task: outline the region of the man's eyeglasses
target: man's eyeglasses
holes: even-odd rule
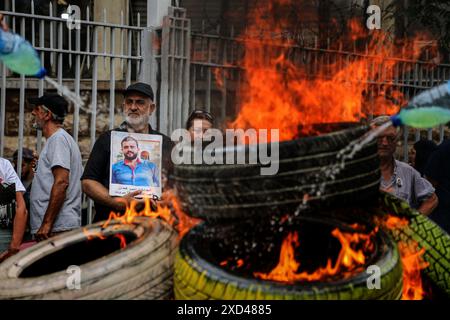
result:
[[[143,107],[147,106],[147,101],[144,99],[135,99],[127,98],[124,100],[124,104],[127,106],[132,106],[134,103],[137,107],[141,108],[145,108]]]

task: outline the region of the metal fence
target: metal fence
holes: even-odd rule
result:
[[[42,62],[50,73],[50,76],[56,77],[58,83],[66,85],[79,96],[81,90],[90,91],[90,96],[86,100],[86,109],[81,111],[78,105],[74,105],[72,134],[76,142],[79,136],[80,113],[88,114],[90,121],[90,130],[91,146],[94,142],[96,134],[97,98],[100,82],[103,89],[109,90],[109,128],[113,128],[115,121],[115,99],[116,89],[122,89],[130,84],[132,80],[139,79],[140,64],[143,59],[141,52],[141,40],[145,35],[146,28],[135,26],[126,25],[123,11],[120,24],[108,23],[106,19],[106,8],[103,12],[103,21],[93,21],[88,7],[85,13],[85,20],[79,20],[79,28],[72,29],[67,27],[67,20],[60,17],[54,16],[53,2],[49,2],[49,16],[35,15],[33,1],[31,1],[31,13],[15,12],[14,0],[10,11],[0,11],[7,17],[12,30],[26,37],[40,53]],[[23,144],[25,104],[25,98],[28,94],[27,90],[38,90],[39,96],[47,89],[54,89],[43,80],[27,79],[23,76],[18,76],[9,72],[2,64],[1,69],[0,136],[0,156],[3,156],[7,89],[19,88],[20,92],[19,103],[19,124],[18,135],[19,159]],[[42,137],[37,131],[37,149],[40,150]],[[99,80],[99,73],[103,73],[103,77],[110,80]],[[137,21],[141,20],[138,13]],[[25,31],[32,29],[31,33]]]
[[[309,45],[304,44],[292,45],[287,49],[282,49],[293,63],[304,70],[307,76],[314,79],[318,75],[330,79],[333,75],[327,72],[329,64],[336,64],[341,69],[358,59],[364,59],[368,62],[369,76],[367,80],[368,89],[364,100],[368,107],[373,109],[377,97],[389,88],[401,92],[406,100],[423,90],[437,85],[450,79],[450,64],[436,64],[429,59],[433,49],[425,50],[422,55],[425,61],[394,58],[387,58],[381,65],[376,56],[371,56],[365,44],[365,50],[356,50],[357,45],[361,48],[361,44],[353,43],[347,44],[347,48],[342,44],[335,45],[338,48],[331,48],[329,40],[327,48],[320,48],[318,39],[314,37]],[[245,71],[241,63],[245,48],[243,44],[247,37],[223,36],[200,33],[193,33],[192,38],[190,89],[190,108],[203,108],[214,113],[220,122],[231,120],[239,111],[239,92],[245,78]],[[413,133],[416,142],[423,134],[430,140],[440,143],[445,137],[445,127],[441,126],[437,130],[418,130],[407,128],[404,132],[401,154],[404,160],[408,159],[409,142]],[[385,72],[384,67],[394,62],[395,66],[391,74]],[[219,29],[216,34],[221,34]]]
[[[170,7],[168,15],[164,17],[162,28],[156,31],[159,39],[159,47],[157,48],[155,57],[160,67],[159,69],[158,90],[159,94],[158,109],[159,128],[161,132],[169,134],[175,129],[183,127],[188,118],[190,109],[189,104],[189,94],[191,55],[191,21],[186,18],[186,9],[175,7]]]
[[[78,21],[79,27],[69,29],[67,20],[55,15],[56,10],[49,0],[49,15],[35,15],[35,3],[31,0],[31,11],[27,13],[15,11],[15,0],[12,0],[7,11],[0,11],[5,16],[12,31],[16,32],[27,38],[38,51],[42,62],[51,76],[55,78],[58,83],[66,86],[79,96],[82,90],[85,94],[83,98],[85,102],[85,108],[81,110],[77,104],[73,106],[73,119],[70,124],[73,138],[78,142],[79,138],[80,125],[85,120],[89,129],[90,150],[95,142],[97,131],[98,94],[100,90],[104,92],[109,92],[109,129],[113,128],[116,121],[116,91],[124,88],[130,84],[132,80],[142,79],[146,76],[141,65],[144,60],[141,52],[151,45],[147,42],[141,46],[142,41],[148,38],[150,30],[139,25],[140,17],[137,13],[137,26],[125,25],[126,18],[121,11],[120,24],[107,22],[107,10],[103,9],[103,21],[94,21],[89,6],[83,13],[84,19]],[[6,117],[7,108],[16,108],[13,102],[7,106],[7,96],[15,90],[19,89],[18,110],[11,110],[18,113],[18,161],[17,168],[19,177],[21,175],[22,149],[24,145],[24,134],[26,98],[30,95],[42,95],[45,89],[55,89],[43,80],[26,78],[22,75],[13,74],[1,63],[0,68],[1,79],[0,118],[0,156],[4,156]],[[42,132],[36,131],[36,148],[39,154],[42,147]],[[89,220],[91,215],[91,205],[89,205]],[[31,122],[26,129],[31,129]]]

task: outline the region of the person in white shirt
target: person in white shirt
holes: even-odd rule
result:
[[[12,238],[8,249],[0,254],[0,263],[4,260],[17,253],[22,242],[26,227],[28,217],[28,213],[26,207],[23,195],[26,190],[21,182],[12,165],[9,161],[3,158],[0,158],[0,185],[6,185],[15,184],[16,198],[16,206],[15,215],[13,223],[13,229]]]

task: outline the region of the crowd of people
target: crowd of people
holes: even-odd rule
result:
[[[171,154],[174,144],[169,138],[151,127],[150,119],[156,108],[152,89],[148,84],[138,83],[130,85],[124,92],[123,109],[124,122],[117,128],[101,134],[95,143],[84,169],[79,148],[73,139],[63,128],[63,123],[68,111],[68,103],[61,95],[47,93],[40,97],[27,99],[33,105],[34,127],[41,130],[46,140],[45,144],[39,156],[30,149],[24,148],[22,152],[21,178],[17,176],[13,166],[8,160],[0,158],[0,183],[14,183],[16,190],[16,207],[12,231],[12,239],[8,250],[0,254],[0,261],[18,252],[28,229],[33,241],[41,241],[59,233],[81,227],[81,201],[83,192],[94,201],[95,209],[94,222],[106,220],[111,212],[123,212],[132,200],[136,202],[137,207],[144,205],[144,199],[136,198],[142,191],[135,191],[120,197],[114,197],[109,194],[110,176],[111,134],[112,130],[124,132],[162,135],[162,147],[161,176],[164,188],[170,187],[170,175],[173,169]],[[411,207],[428,216],[449,233],[450,209],[450,141],[445,141],[438,146],[430,141],[419,141],[415,143],[411,153],[411,165],[395,159],[396,148],[401,134],[397,128],[390,127],[377,137],[380,162],[380,190],[390,193],[408,202]],[[214,126],[214,118],[210,113],[202,110],[194,110],[187,121],[186,128],[190,133],[193,140],[202,139],[206,131]],[[371,125],[377,127],[390,120],[387,115],[373,119]],[[12,159],[17,171],[17,150]],[[132,162],[121,162],[122,167],[131,166]],[[138,144],[132,139],[124,139],[128,142]]]
[[[81,227],[81,204],[83,192],[94,201],[95,211],[93,222],[106,220],[111,212],[123,213],[127,205],[134,201],[137,207],[144,205],[145,200],[137,197],[142,191],[131,192],[121,197],[114,197],[109,194],[110,177],[111,131],[116,131],[158,135],[162,136],[161,180],[164,188],[169,187],[169,177],[173,169],[171,154],[174,143],[166,136],[152,128],[149,120],[155,109],[153,90],[148,84],[136,83],[131,85],[124,91],[123,110],[124,122],[117,128],[101,134],[96,141],[83,170],[80,149],[72,137],[63,128],[63,122],[68,113],[68,102],[58,94],[46,93],[42,96],[28,99],[29,103],[33,105],[34,127],[42,131],[46,141],[39,157],[31,150],[24,148],[22,154],[21,180],[17,175],[12,165],[8,160],[0,158],[0,183],[15,184],[16,192],[16,207],[12,233],[12,240],[8,250],[0,254],[0,261],[18,252],[27,228],[33,241],[41,241],[60,233]],[[187,120],[186,129],[191,133],[191,139],[201,139],[204,132],[215,124],[211,113],[201,110],[194,110]],[[131,142],[129,147],[139,147],[134,139],[125,139],[122,143]],[[130,169],[134,162],[123,162],[119,164]],[[17,163],[17,151],[14,155],[14,163]],[[157,169],[152,165],[152,172]],[[155,200],[151,200],[154,207]]]
[[[29,103],[33,105],[34,127],[42,132],[46,142],[39,156],[30,149],[24,148],[22,154],[21,178],[16,175],[18,152],[14,153],[13,160],[15,167],[6,159],[0,158],[0,184],[15,184],[15,213],[13,221],[12,237],[8,250],[0,254],[0,262],[19,251],[28,229],[33,241],[42,241],[59,233],[81,227],[81,204],[83,192],[94,201],[95,211],[93,222],[101,221],[107,219],[111,212],[123,213],[130,201],[135,201],[138,207],[144,205],[144,199],[136,197],[143,191],[134,191],[120,197],[114,197],[109,194],[110,177],[111,131],[159,135],[162,136],[161,182],[163,189],[171,186],[170,176],[173,169],[171,154],[174,144],[169,137],[153,129],[150,124],[150,118],[156,109],[153,90],[148,84],[136,83],[129,86],[124,92],[124,99],[122,104],[124,121],[119,127],[101,134],[95,143],[84,169],[79,147],[72,137],[63,128],[63,123],[68,113],[68,102],[59,94],[47,93],[42,96],[28,99]],[[411,165],[394,159],[400,133],[397,128],[390,127],[377,137],[381,173],[380,190],[390,193],[408,202],[411,207],[428,216],[441,226],[445,231],[450,232],[450,141],[445,141],[438,146],[431,141],[419,141],[415,143],[411,153]],[[214,118],[210,113],[202,110],[194,110],[187,120],[186,129],[190,132],[192,140],[202,139],[206,131],[214,126]],[[133,139],[123,139],[121,146],[124,154],[130,153],[130,157],[117,165],[122,173],[135,170],[137,164],[134,150],[138,150],[138,142]],[[144,158],[142,161],[152,173],[152,183],[159,184],[156,173],[158,169]],[[386,115],[373,120],[371,124],[375,127],[379,126],[390,120]],[[8,29],[0,16],[1,28]]]

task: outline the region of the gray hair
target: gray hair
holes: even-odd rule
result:
[[[370,127],[375,128],[380,126],[390,121],[391,121],[391,117],[387,115],[382,115],[373,119],[370,123]],[[400,127],[396,127],[397,134],[397,138],[399,138],[403,132],[403,131]]]

